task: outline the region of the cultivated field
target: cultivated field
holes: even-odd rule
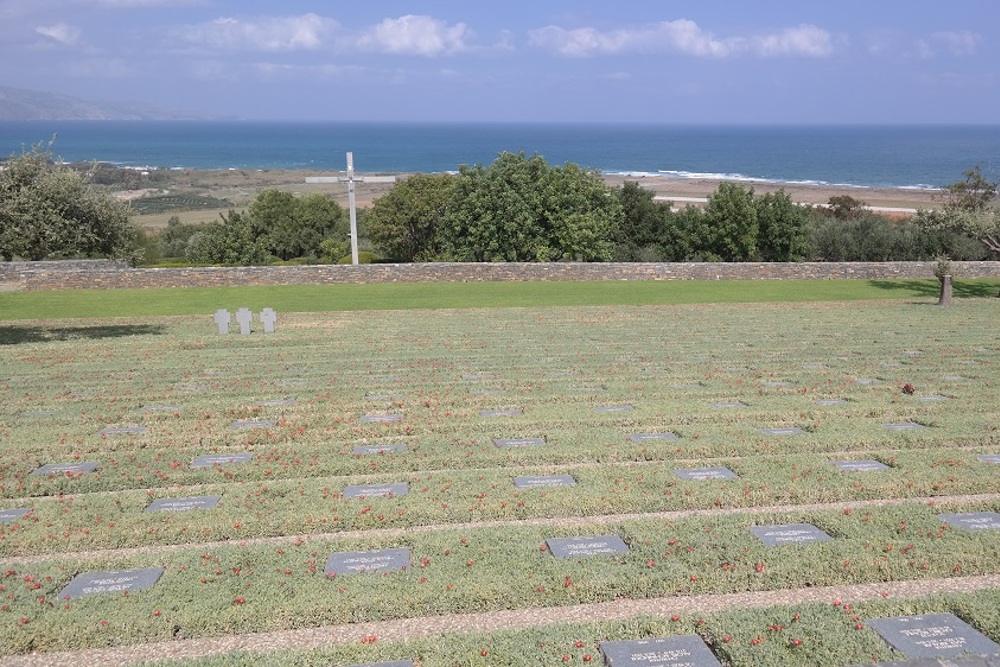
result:
[[[290,314],[281,311],[276,333],[219,336],[211,316],[7,322],[0,359],[0,659],[14,665],[103,664],[177,659],[197,665],[342,665],[411,659],[416,666],[602,664],[601,641],[697,634],[726,665],[847,665],[904,659],[867,624],[872,618],[949,611],[1000,643],[1000,530],[966,530],[939,515],[1000,511],[1000,378],[996,299],[969,299],[943,310],[924,300],[847,303],[474,309]],[[65,598],[63,590],[77,574],[139,569],[160,574],[152,587]],[[767,545],[747,528],[809,523],[833,539]],[[367,552],[371,572],[329,575],[324,570],[346,552]],[[574,557],[558,558],[555,538],[594,538]],[[161,499],[185,499],[189,511],[155,510]],[[618,544],[625,550],[585,555],[594,544]],[[75,464],[38,475],[45,464]]]

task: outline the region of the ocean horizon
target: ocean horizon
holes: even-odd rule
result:
[[[54,155],[68,162],[105,162],[124,167],[148,169],[344,170],[346,152],[353,151],[356,170],[365,173],[455,172],[462,165],[489,164],[503,151],[542,155],[552,166],[569,162],[605,173],[676,178],[704,178],[859,187],[933,189],[960,180],[964,171],[980,164],[986,177],[996,180],[1000,171],[1000,125],[759,125],[731,126],[598,123],[395,123],[216,121],[0,121],[0,149],[5,157],[51,140]]]

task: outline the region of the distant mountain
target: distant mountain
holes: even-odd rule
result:
[[[0,121],[51,120],[218,120],[228,118],[221,115],[198,114],[161,108],[134,102],[95,102],[57,93],[13,88],[0,86]]]

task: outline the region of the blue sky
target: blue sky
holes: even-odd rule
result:
[[[627,2],[580,0],[275,1],[175,0],[0,0],[0,85],[64,93],[93,100],[137,101],[159,106],[254,119],[327,120],[512,121],[563,121],[702,123],[1000,123],[1000,0],[631,0]]]

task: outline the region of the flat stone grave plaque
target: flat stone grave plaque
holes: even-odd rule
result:
[[[92,391],[74,391],[69,394],[70,397],[75,398],[88,398],[96,396],[96,392]]]
[[[471,396],[497,396],[502,395],[505,393],[503,390],[491,389],[470,389],[468,393]]]
[[[397,394],[375,393],[370,394],[366,394],[365,399],[373,401],[386,401],[397,400],[401,399],[401,396]]]
[[[499,448],[517,448],[541,446],[546,444],[545,438],[519,438],[507,439],[495,438],[492,443]]]
[[[824,370],[829,367],[825,364],[816,362],[818,363],[807,363],[803,365],[803,368],[810,370]]]
[[[206,385],[194,384],[183,384],[176,387],[177,391],[194,392],[202,392],[207,391],[208,387]]]
[[[389,423],[401,421],[404,415],[396,413],[397,414],[387,414],[365,415],[360,418],[360,423]]]
[[[828,541],[834,539],[814,525],[801,523],[797,524],[754,526],[747,527],[751,532],[767,546],[775,546],[783,544]]]
[[[679,636],[634,640],[607,641],[601,643],[600,647],[607,667],[721,667],[721,664],[701,638],[695,634]]]
[[[899,423],[892,423],[882,424],[883,428],[891,431],[898,432],[913,430],[918,430],[926,428],[924,425],[913,422],[901,422]]]
[[[603,392],[606,390],[602,385],[601,387],[595,386],[578,386],[568,388],[568,391],[576,393],[598,393]]]
[[[577,485],[576,479],[566,473],[562,475],[534,476],[514,476],[513,481],[516,488],[529,488],[559,486]]]
[[[99,462],[95,461],[85,461],[81,462],[59,463],[46,464],[34,470],[32,474],[37,475],[60,474],[86,473],[95,471],[99,466]]]
[[[462,380],[473,381],[485,380],[494,378],[494,375],[491,373],[468,373],[461,376]]]
[[[916,400],[923,402],[932,402],[945,401],[950,400],[950,397],[938,394],[931,394],[927,395],[916,396]]]
[[[349,498],[382,497],[392,497],[406,495],[408,491],[408,483],[402,483],[371,484],[367,485],[352,485],[345,487],[343,493],[344,497]]]
[[[162,567],[153,567],[140,569],[92,572],[78,574],[58,595],[58,599],[73,599],[100,593],[118,593],[144,589],[152,587],[159,579],[166,569]]]
[[[979,455],[978,460],[985,463],[994,464],[1000,464],[1000,454],[988,454],[984,455]]]
[[[939,613],[914,616],[892,617],[868,620],[867,624],[889,644],[910,658],[950,658],[966,653],[978,655],[991,655],[1000,652],[1000,646],[951,613]]]
[[[832,465],[845,472],[858,472],[879,471],[888,470],[890,467],[876,460],[842,460],[830,462]]]
[[[785,388],[791,386],[791,383],[786,381],[762,381],[761,383],[764,387],[769,388]]]
[[[554,557],[564,559],[614,554],[619,553],[629,553],[629,548],[619,536],[615,535],[600,535],[602,536],[566,538],[550,538],[546,540],[547,547]]]
[[[22,412],[21,417],[49,416],[54,415],[59,413],[62,411],[58,409],[38,409],[34,410],[30,410]]]
[[[6,524],[14,522],[25,516],[32,511],[32,508],[13,508],[9,509],[0,509],[0,523]]]
[[[902,366],[902,363],[895,361],[884,361],[879,363],[881,367],[898,367]]]
[[[146,432],[148,428],[136,426],[129,426],[125,427],[108,427],[103,429],[98,433],[103,437],[117,435],[138,435]]]
[[[290,379],[278,380],[274,382],[274,385],[279,388],[300,387],[305,387],[308,383],[306,379],[296,378],[298,379]]]
[[[254,406],[263,407],[287,405],[295,404],[296,399],[291,397],[285,397],[287,398],[265,400],[257,401],[253,403]]]
[[[683,390],[694,389],[698,389],[704,386],[700,383],[680,383],[671,385],[671,389]]]
[[[824,399],[818,399],[814,402],[818,405],[823,406],[829,406],[834,405],[843,404],[847,402],[844,398],[826,398]]]
[[[410,563],[410,550],[406,548],[390,548],[378,550],[368,551],[334,553],[329,556],[325,566],[325,574],[334,575],[353,574],[386,570],[400,570],[408,568]]]
[[[239,325],[241,335],[249,335],[251,332],[251,325],[253,318],[252,312],[247,307],[243,307],[237,310],[235,318]]]
[[[939,378],[943,381],[950,382],[963,382],[968,380],[968,378],[960,375],[946,375]]]
[[[353,454],[363,455],[391,453],[398,453],[406,450],[406,444],[390,444],[388,445],[362,445],[354,446],[352,450]]]
[[[917,350],[905,350],[902,354],[909,356],[917,356],[921,354],[922,354],[922,352]]]
[[[243,452],[243,453],[204,455],[195,458],[190,467],[193,469],[210,468],[219,465],[230,465],[245,464],[252,460],[254,454],[250,452]]]
[[[760,432],[765,435],[776,436],[787,436],[805,434],[804,430],[798,427],[784,427],[780,428],[766,428],[760,429]]]
[[[412,660],[407,659],[405,660],[400,660],[372,663],[354,664],[347,667],[414,667],[414,664]]]
[[[517,416],[523,415],[523,410],[519,409],[497,409],[495,410],[481,410],[479,414],[483,417]]]
[[[629,412],[633,410],[633,406],[626,404],[624,405],[598,406],[594,408],[594,412],[605,413],[612,413]]]
[[[681,468],[673,471],[679,478],[687,480],[712,480],[737,478],[736,474],[728,468],[719,466],[720,467]]]
[[[401,382],[403,378],[399,376],[375,376],[377,377],[372,377],[371,382],[378,384],[389,384],[394,383]]]
[[[144,405],[141,409],[145,412],[177,412],[181,410],[183,406],[175,405]]]
[[[869,385],[876,384],[880,381],[875,378],[854,378],[854,382],[861,385]]]
[[[269,428],[275,426],[278,422],[275,420],[238,420],[230,424],[230,428],[235,430],[242,429],[256,429]]]
[[[710,408],[711,407],[719,409],[740,408],[744,408],[749,406],[741,401],[724,401],[722,402],[717,402],[710,404]]]
[[[159,511],[174,512],[182,512],[201,509],[211,509],[215,508],[221,499],[221,495],[214,495],[210,496],[199,496],[155,499],[144,511],[151,512]]]
[[[1000,513],[983,511],[981,512],[974,512],[950,514],[939,514],[938,518],[954,526],[968,530],[974,531],[989,530],[1000,530]]]
[[[638,443],[650,441],[674,441],[678,439],[678,437],[675,433],[669,432],[655,432],[651,433],[631,434],[627,437],[630,441]]]

